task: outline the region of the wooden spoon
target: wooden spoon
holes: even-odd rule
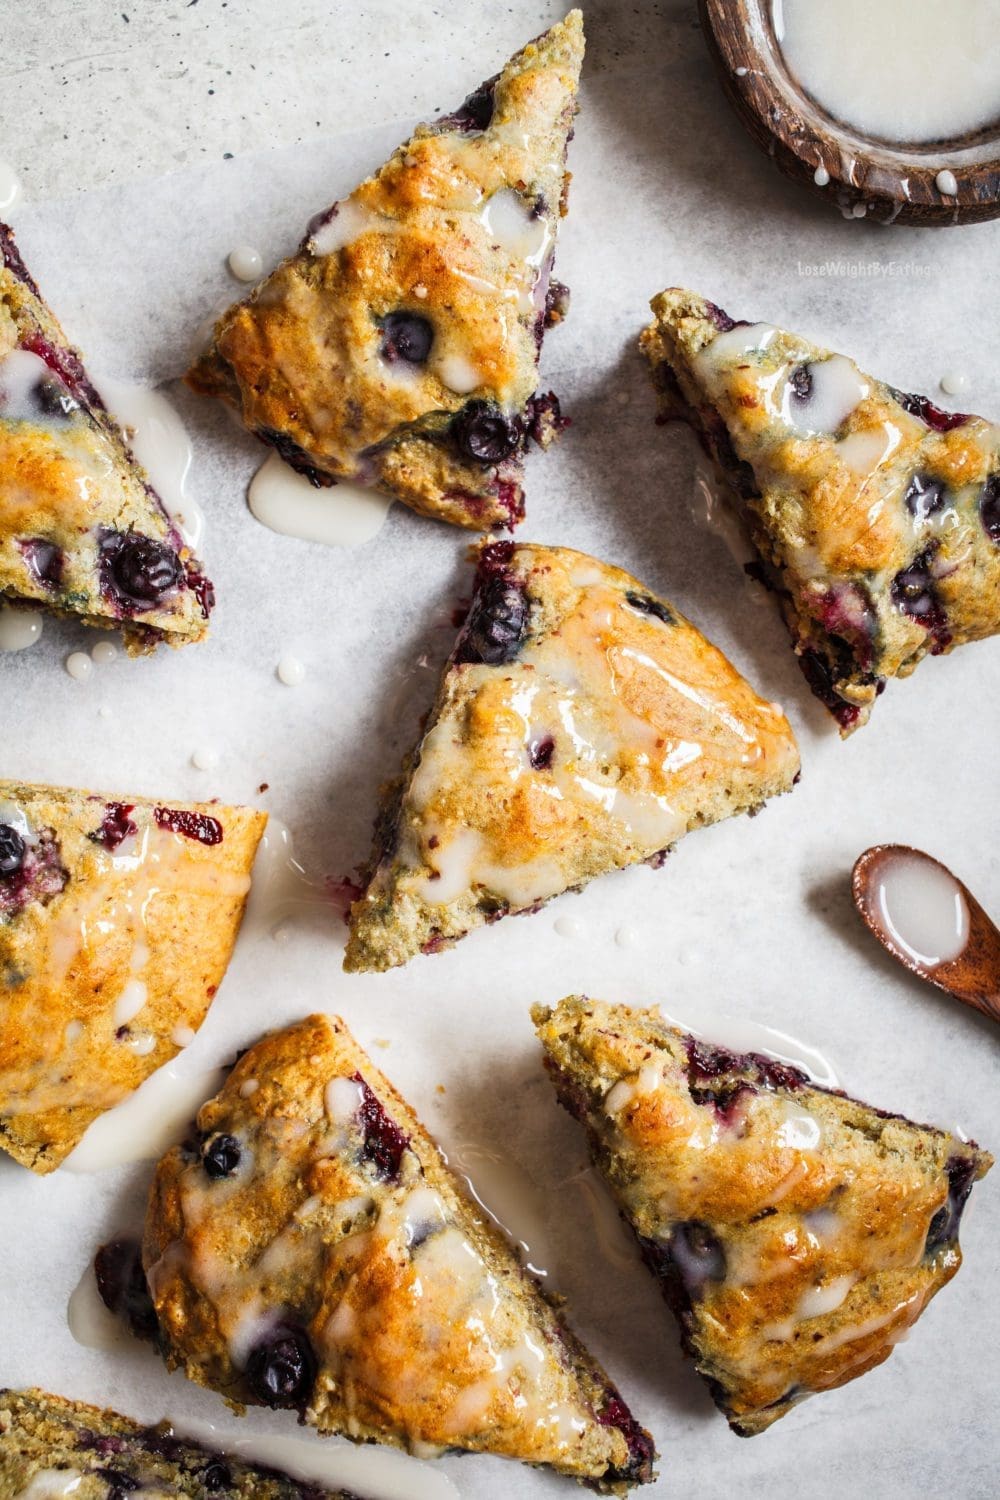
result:
[[[785,174],[828,200],[847,217],[868,217],[883,223],[934,225],[976,222],[1000,216],[1000,130],[995,124],[957,140],[924,144],[891,143],[870,138],[826,113],[804,90],[787,66],[775,34],[772,0],[699,0],[700,22],[724,90],[746,130]]]
[[[890,844],[871,847],[858,858],[852,873],[852,896],[863,921],[882,946],[907,969],[1000,1023],[1000,931],[968,889],[948,868],[925,853],[907,846]],[[935,942],[933,931],[923,943],[919,934],[919,917],[905,910],[898,883],[900,869],[908,880],[917,879],[936,900],[938,892],[945,908],[939,914],[946,929],[954,917],[952,944]],[[924,955],[924,946],[933,951]]]

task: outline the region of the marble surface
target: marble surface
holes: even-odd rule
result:
[[[805,690],[776,617],[747,587],[723,543],[690,520],[698,451],[684,430],[655,428],[647,379],[634,347],[650,294],[669,282],[692,284],[739,315],[777,320],[845,350],[904,388],[937,393],[940,375],[960,368],[971,382],[960,404],[1000,416],[996,304],[985,297],[1000,246],[998,226],[919,232],[848,223],[785,183],[742,135],[719,94],[688,6],[604,3],[588,8],[589,49],[558,272],[574,289],[571,318],[546,341],[543,371],[575,421],[559,447],[530,461],[528,539],[571,544],[610,557],[670,595],[792,719],[803,751],[803,784],[756,820],[737,820],[687,839],[661,873],[635,869],[385,977],[341,974],[342,930],[304,911],[280,944],[265,913],[249,923],[208,1023],[178,1066],[195,1075],[271,1026],[319,1007],[340,1010],[389,1074],[449,1149],[503,1156],[520,1184],[505,1209],[569,1300],[573,1321],[656,1436],[663,1456],[654,1496],[728,1489],[792,1500],[993,1495],[1000,1434],[991,1357],[1000,1335],[994,1287],[1000,1226],[1000,1174],[979,1186],[962,1236],[968,1264],[886,1365],[847,1388],[807,1403],[755,1441],[733,1439],[677,1350],[673,1325],[584,1169],[583,1143],[541,1076],[526,1007],[571,990],[665,1007],[695,1026],[719,1012],[776,1026],[824,1053],[852,1093],[1000,1144],[996,1029],[904,975],[861,932],[848,901],[848,869],[865,845],[891,839],[921,844],[954,866],[989,908],[1000,909],[1000,862],[994,822],[1000,639],[928,663],[881,699],[870,726],[844,745]],[[133,7],[67,0],[44,7],[7,6],[0,76],[0,153],[20,170],[27,192],[15,221],[27,260],[97,371],[158,382],[181,373],[195,322],[237,289],[223,263],[234,243],[253,242],[270,262],[294,243],[308,215],[366,173],[418,117],[449,106],[559,12],[551,5],[168,3]],[[32,779],[259,802],[291,826],[302,861],[316,874],[342,874],[364,857],[376,791],[410,744],[450,641],[449,611],[468,583],[463,537],[393,507],[383,533],[357,552],[328,551],[263,531],[246,512],[244,490],[262,452],[213,407],[170,387],[195,441],[194,488],[209,517],[204,550],[221,602],[205,646],[97,669],[90,684],[72,682],[61,664],[87,638],[72,624],[49,623],[38,647],[1,661],[3,772]],[[38,1383],[140,1415],[240,1428],[219,1403],[137,1349],[112,1355],[73,1342],[65,1305],[96,1242],[138,1218],[149,1164],[41,1180],[0,1160],[0,1383]],[[466,1500],[567,1495],[567,1482],[486,1459],[444,1459],[439,1467]],[[290,651],[308,666],[302,687],[283,688],[274,667]],[[189,757],[205,743],[220,749],[218,770],[198,772]],[[283,1415],[254,1415],[242,1429],[289,1430]]]

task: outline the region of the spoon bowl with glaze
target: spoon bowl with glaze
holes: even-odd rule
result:
[[[882,946],[908,970],[1000,1023],[1000,930],[968,889],[945,865],[923,852],[904,845],[888,844],[869,848],[857,859],[852,874],[852,895],[862,920]]]

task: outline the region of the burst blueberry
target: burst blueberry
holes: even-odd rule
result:
[[[463,457],[477,463],[492,464],[501,462],[512,455],[523,441],[523,423],[518,415],[507,416],[495,403],[477,399],[467,403],[452,419],[450,431]]]
[[[479,585],[454,657],[457,663],[499,665],[514,659],[518,653],[528,624],[529,606],[525,591],[516,579],[499,572],[487,576]]]

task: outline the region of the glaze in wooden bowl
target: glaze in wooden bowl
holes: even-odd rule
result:
[[[1000,216],[1000,124],[953,142],[922,144],[892,144],[870,139],[826,113],[802,88],[785,64],[773,27],[771,0],[698,0],[702,26],[725,93],[752,137],[784,173],[837,207],[844,216],[927,226],[979,222]],[[952,173],[956,192],[942,192],[939,175]]]

